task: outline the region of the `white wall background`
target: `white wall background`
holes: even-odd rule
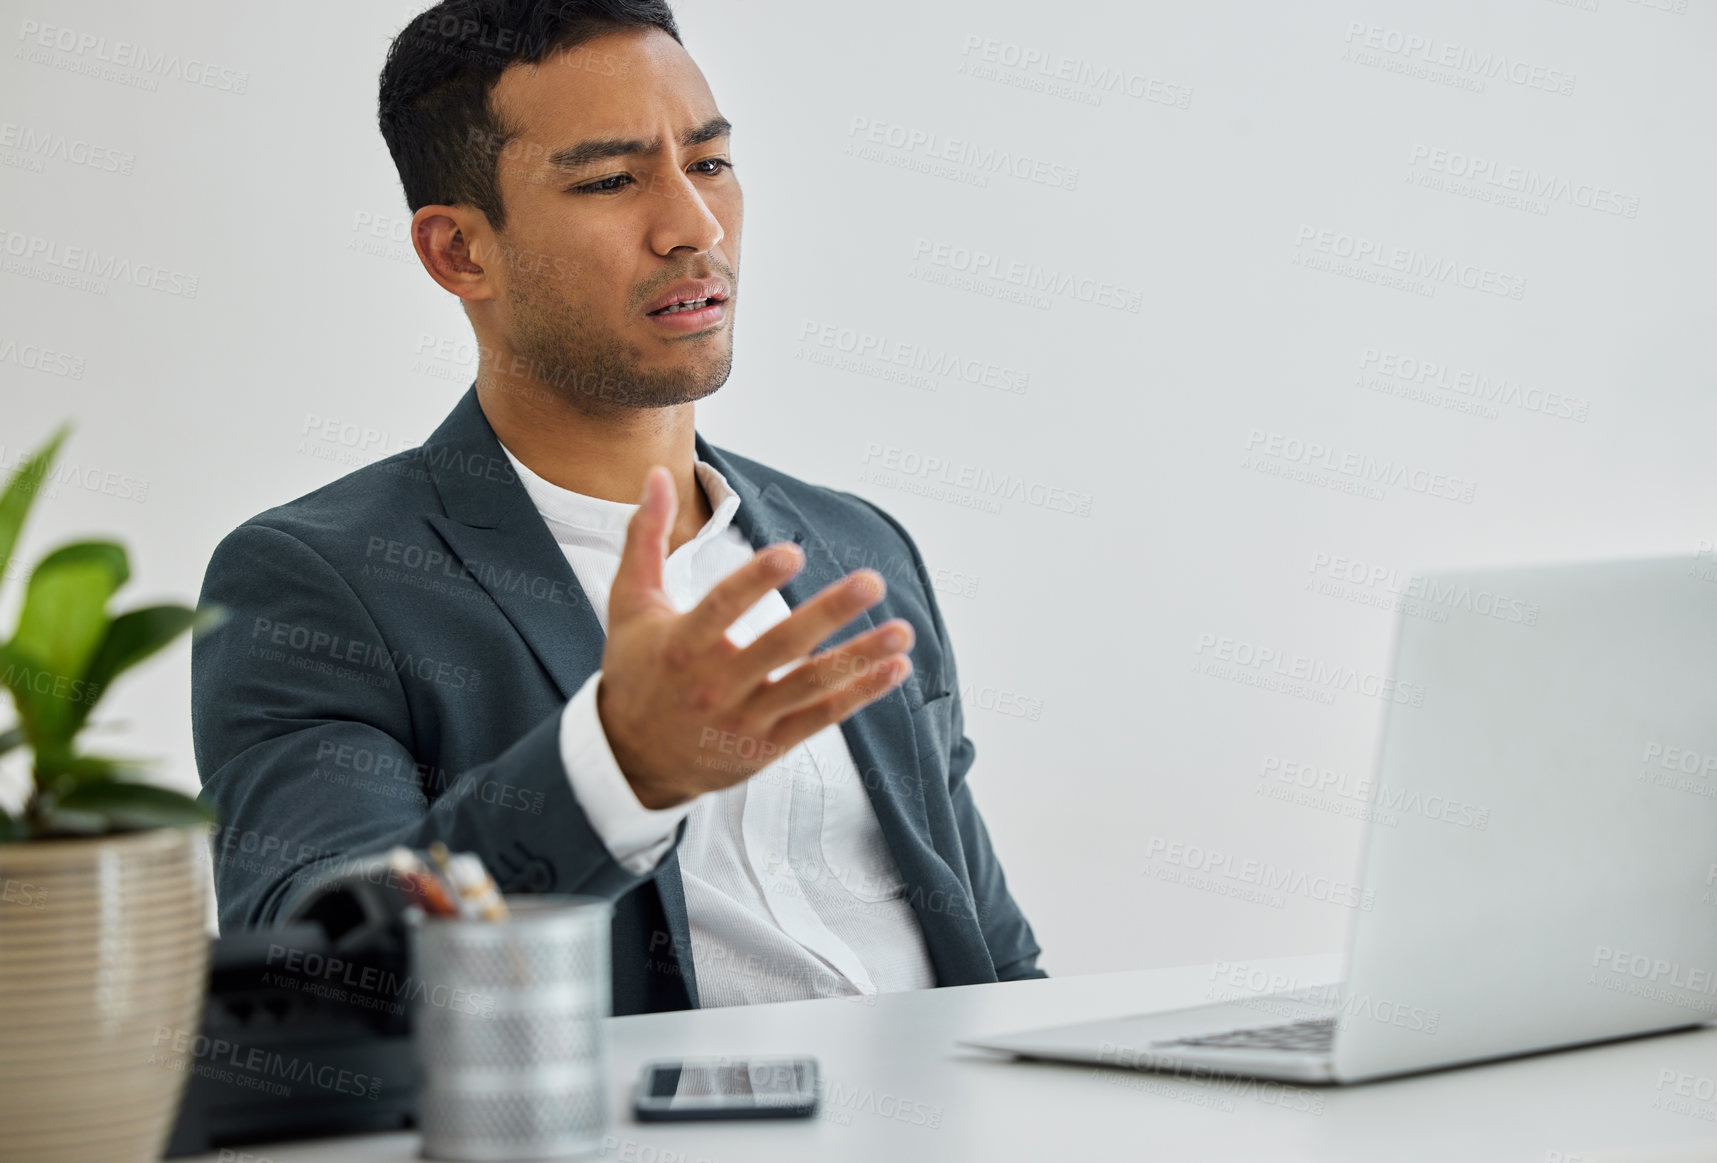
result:
[[[687,42],[730,120],[747,213],[734,376],[698,413],[707,438],[813,481],[867,495],[902,518],[941,577],[977,756],[973,786],[1053,974],[1337,948],[1352,913],[1308,886],[1258,901],[1170,882],[1152,837],[1311,877],[1352,878],[1362,835],[1352,785],[1368,773],[1383,703],[1339,688],[1319,702],[1200,673],[1219,638],[1372,675],[1386,671],[1394,614],[1384,607],[1418,567],[1667,551],[1695,556],[1717,538],[1717,406],[1711,369],[1716,17],[1708,0],[1568,0],[1047,5],[1017,1],[811,5],[783,0],[686,0],[677,7]],[[73,535],[120,534],[134,553],[129,603],[194,597],[216,540],[244,518],[425,437],[473,377],[468,326],[404,242],[405,205],[374,119],[378,68],[417,3],[7,2],[0,6],[0,369],[7,467],[69,416],[68,477],[37,510],[24,558]],[[178,644],[104,704],[110,749],[158,756],[163,779],[193,790],[187,643]],[[1026,381],[1020,393],[868,358],[837,362],[842,330]],[[1300,804],[1259,794],[1268,757],[1335,773],[1338,793]],[[97,274],[64,286],[68,247],[168,272],[165,290]],[[120,41],[212,68],[209,85],[114,59]],[[1411,475],[1363,496],[1297,477],[1356,484],[1344,467],[1388,462]],[[985,492],[1009,480],[1074,493],[1085,514]],[[1377,378],[1386,359],[1441,365],[1441,379]],[[1052,287],[1025,304],[995,295],[1026,269]],[[1372,247],[1357,276],[1315,266],[1350,246]],[[1419,264],[1418,291],[1375,281],[1392,263]],[[1134,311],[1080,299],[1091,283],[1118,285]],[[1474,156],[1489,160],[1474,193],[1450,188]]]

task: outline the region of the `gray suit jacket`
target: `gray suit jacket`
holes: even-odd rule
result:
[[[213,849],[220,918],[225,929],[275,924],[310,885],[363,855],[434,841],[478,854],[508,892],[588,893],[613,900],[613,1010],[619,1014],[696,1006],[697,994],[680,869],[673,851],[650,874],[635,875],[613,860],[572,795],[558,748],[559,712],[601,661],[605,635],[570,566],[520,483],[471,389],[427,441],[248,520],[220,541],[208,566],[200,600],[226,606],[233,616],[193,642],[193,738],[205,799],[220,815]],[[699,434],[695,449],[742,497],[734,523],[755,548],[790,538],[806,549],[806,566],[780,590],[791,607],[859,565],[876,568],[889,583],[886,598],[828,640],[830,646],[897,615],[915,626],[911,678],[840,724],[926,939],[938,986],[1042,976],[1033,932],[1011,896],[967,780],[975,749],[965,735],[954,657],[928,575],[912,539],[893,518],[858,496],[810,484],[711,446]]]

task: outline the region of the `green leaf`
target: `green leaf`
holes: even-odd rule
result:
[[[196,608],[196,615],[191,627],[193,638],[203,634],[223,624],[230,618],[232,611],[228,608],[217,603],[207,603]]]
[[[0,498],[0,575],[9,562],[22,527],[60,446],[70,431],[70,424],[62,424],[46,444],[23,463],[10,479]]]
[[[112,542],[86,542],[67,545],[47,555],[31,574],[16,634],[6,647],[8,664],[3,680],[14,691],[31,741],[39,750],[67,742],[96,693],[85,688],[82,678],[108,631],[107,601],[130,576],[124,548]]]
[[[22,727],[14,727],[0,734],[0,754],[5,754],[26,742],[27,737]]]
[[[179,605],[163,605],[127,611],[108,624],[105,635],[84,673],[84,697],[75,701],[68,727],[73,730],[80,728],[96,702],[116,676],[163,648],[186,630],[206,625],[214,619],[212,609],[197,610]]]
[[[0,644],[0,685],[10,689],[13,695],[20,721],[20,728],[27,740],[35,741],[39,735],[37,716],[39,700],[35,692],[38,676],[50,691],[54,680],[43,667],[19,655],[9,643]]]
[[[26,839],[28,835],[28,831],[23,821],[16,818],[0,809],[0,843],[11,842]]]
[[[63,796],[84,782],[122,780],[132,778],[146,778],[150,772],[141,761],[71,753],[60,749],[37,751],[35,758],[35,780],[38,787],[50,795]]]
[[[108,779],[97,779],[80,783],[74,790],[56,799],[50,810],[53,815],[68,813],[96,815],[105,818],[109,830],[117,831],[214,823],[215,817],[209,806],[194,798],[173,790],[150,784]]]

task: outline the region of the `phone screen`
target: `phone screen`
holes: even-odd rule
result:
[[[637,1105],[639,1113],[659,1117],[693,1117],[701,1115],[757,1116],[811,1113],[816,1104],[817,1072],[816,1061],[806,1058],[775,1058],[767,1059],[697,1059],[647,1064],[640,1082]]]

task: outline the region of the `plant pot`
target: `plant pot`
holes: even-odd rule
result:
[[[0,1137],[7,1157],[39,1163],[155,1163],[161,1156],[174,1121],[188,1073],[197,1066],[198,1040],[210,946],[205,932],[207,881],[200,855],[209,831],[200,827],[161,829],[94,838],[56,839],[0,844]]]

